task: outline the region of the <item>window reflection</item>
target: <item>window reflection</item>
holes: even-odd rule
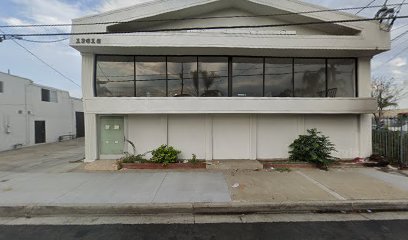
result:
[[[166,57],[136,57],[136,97],[166,97]]]
[[[96,88],[97,96],[104,97],[134,97],[134,56],[97,56],[96,73]]]
[[[356,97],[356,59],[276,58],[246,57],[218,57],[174,56],[170,57],[160,56],[103,56],[96,56],[95,75],[95,86],[96,96],[103,97],[195,97],[225,97],[229,96],[250,97]]]
[[[247,97],[263,97],[263,58],[233,58],[232,69],[232,96]]]
[[[328,97],[355,97],[356,89],[355,85],[356,81],[356,63],[354,59],[328,59],[328,89],[329,93],[332,92],[332,94],[329,94]]]
[[[168,95],[170,97],[178,97],[199,96],[198,88],[197,69],[197,57],[169,57],[168,60]]]
[[[295,97],[326,97],[326,68],[325,59],[295,59],[294,70]]]
[[[265,97],[293,97],[293,60],[289,58],[267,58],[265,61]]]
[[[199,85],[199,95],[202,97],[219,97],[228,96],[228,57],[199,57],[199,67],[198,71]]]

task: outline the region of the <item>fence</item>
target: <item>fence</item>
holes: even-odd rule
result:
[[[372,136],[373,140],[373,153],[381,155],[387,158],[391,163],[400,165],[401,166],[406,166],[408,163],[408,117],[397,117],[393,118],[381,119],[377,124],[374,120],[373,127],[373,132]]]

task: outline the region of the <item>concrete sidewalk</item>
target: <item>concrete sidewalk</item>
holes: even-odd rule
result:
[[[328,172],[315,169],[294,169],[290,172],[281,172],[273,170],[262,170],[256,167],[250,170],[223,169],[218,170],[168,171],[144,171],[88,172],[69,172],[63,173],[41,172],[16,172],[4,171],[0,172],[0,216],[20,214],[94,214],[181,213],[227,213],[272,212],[359,211],[364,209],[383,210],[408,210],[408,178],[402,175],[386,173],[375,169],[357,168],[332,169]]]

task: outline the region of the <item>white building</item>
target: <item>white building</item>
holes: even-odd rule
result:
[[[6,150],[43,143],[47,143],[59,141],[61,136],[64,138],[70,135],[82,137],[84,133],[83,124],[83,105],[82,100],[70,97],[68,92],[36,84],[32,81],[28,79],[0,72],[0,151]]]
[[[137,153],[143,153],[164,144],[171,144],[182,151],[182,158],[190,158],[193,153],[201,159],[280,159],[288,157],[288,146],[300,134],[311,128],[317,128],[330,137],[338,149],[337,157],[346,159],[371,155],[371,113],[376,110],[376,103],[370,96],[370,61],[373,56],[390,49],[390,33],[382,30],[376,21],[360,21],[360,17],[293,0],[157,0],[151,2],[74,20],[73,34],[70,45],[82,53],[82,77],[86,130],[86,160],[91,161],[119,156],[132,149],[125,140],[135,143]],[[326,21],[354,20],[354,22],[330,23]]]

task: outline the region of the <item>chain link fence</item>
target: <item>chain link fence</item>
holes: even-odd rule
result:
[[[373,140],[373,153],[384,156],[393,164],[397,164],[401,167],[406,167],[408,164],[408,118],[404,116],[400,116],[393,118],[386,118],[382,119],[377,122],[373,120],[373,132],[372,136]]]

